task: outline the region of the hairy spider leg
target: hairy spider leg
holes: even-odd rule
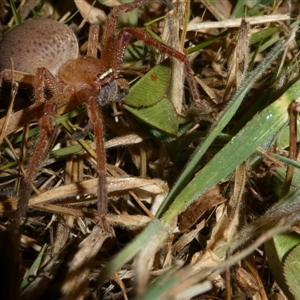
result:
[[[88,112],[90,119],[92,125],[94,130],[95,141],[97,153],[97,163],[98,181],[97,208],[100,219],[101,224],[104,230],[109,231],[109,227],[106,220],[107,210],[107,201],[106,178],[106,154],[104,144],[104,128],[102,112],[98,105],[98,93],[89,89],[85,89],[80,91],[77,95],[79,97],[85,102],[88,108]]]
[[[131,11],[132,10],[149,2],[149,0],[138,0],[131,3],[121,5],[113,10],[108,17],[107,24],[105,28],[102,42],[103,48],[101,55],[101,59],[111,62],[111,67],[114,72],[114,78],[117,78],[121,70],[124,57],[125,48],[131,36],[135,37],[154,47],[160,51],[165,53],[179,60],[184,64],[187,78],[190,87],[193,100],[201,106],[205,112],[210,112],[211,108],[204,102],[200,98],[196,82],[194,78],[192,69],[186,55],[166,44],[150,36],[144,28],[127,27],[123,28],[119,34],[115,34],[117,31],[117,19],[119,14]]]
[[[130,3],[122,4],[113,9],[109,15],[108,14],[106,25],[104,29],[101,43],[102,47],[101,58],[102,59],[108,62],[113,61],[116,56],[115,46],[118,39],[118,18],[120,14],[129,12],[146,4],[151,0],[136,0]]]
[[[15,214],[14,221],[17,225],[21,223],[21,219],[25,216],[26,212],[32,189],[31,185],[36,177],[41,165],[46,158],[51,144],[51,138],[54,127],[54,117],[58,108],[62,101],[60,91],[55,78],[46,68],[37,68],[36,74],[34,82],[35,96],[35,103],[37,108],[38,124],[40,128],[40,132],[34,152],[31,158],[24,176],[21,181],[19,192],[19,199],[17,209]],[[46,82],[48,87],[51,91],[53,96],[49,101],[45,100],[44,90]]]
[[[39,68],[36,73],[34,88],[36,92],[36,104],[39,109],[39,118],[40,134],[37,145],[21,184],[20,193],[21,198],[19,202],[16,217],[19,221],[25,215],[31,191],[31,185],[43,161],[46,157],[50,146],[50,138],[54,125],[54,117],[62,101],[72,100],[72,98],[76,97],[86,104],[88,108],[91,123],[94,128],[97,153],[97,164],[99,177],[98,184],[98,211],[100,218],[106,227],[107,200],[106,189],[104,137],[104,130],[102,114],[99,108],[99,96],[105,97],[109,94],[108,85],[119,80],[118,76],[121,70],[123,61],[125,48],[130,37],[134,36],[139,39],[165,53],[176,58],[184,63],[186,70],[188,80],[194,100],[200,104],[205,110],[209,110],[206,104],[202,103],[198,94],[197,86],[194,80],[193,73],[186,56],[182,53],[163,43],[153,38],[142,28],[123,28],[119,34],[117,28],[117,20],[119,15],[144,5],[151,0],[137,0],[133,2],[121,5],[113,10],[108,17],[102,40],[102,52],[101,59],[97,61],[98,26],[92,26],[89,36],[89,41],[88,56],[84,58],[77,58],[61,71],[59,75],[62,82],[69,90],[66,97],[62,91],[59,84],[54,76],[45,68]],[[46,84],[54,96],[48,101],[44,102],[44,90]],[[73,67],[80,72],[89,72],[73,79],[72,72]],[[93,83],[92,78],[97,75],[98,79]],[[81,88],[81,79],[85,84]],[[105,98],[101,101],[105,104]],[[92,71],[96,73],[92,76]]]

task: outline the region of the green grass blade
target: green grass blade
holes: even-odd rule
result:
[[[118,270],[127,262],[134,258],[136,254],[147,246],[148,248],[152,246],[152,241],[154,245],[159,241],[163,242],[168,236],[168,230],[161,222],[155,219],[150,222],[140,235],[139,235],[125,248],[116,255],[115,258],[110,261],[105,267],[100,276],[100,281],[103,281],[111,276]]]
[[[167,223],[171,222],[184,208],[201,194],[227,176],[240,164],[256,151],[258,147],[275,134],[288,122],[288,109],[290,102],[300,96],[300,82],[297,82],[292,86],[276,101],[265,109],[251,121],[219,152],[215,156],[197,175],[177,197],[163,217],[163,221]]]
[[[41,250],[39,254],[34,262],[23,280],[21,284],[21,289],[23,289],[25,288],[33,281],[37,274],[39,268],[45,251],[47,247],[47,244],[45,244]]]
[[[262,74],[268,67],[271,63],[285,48],[285,42],[281,41],[275,45],[263,62],[249,75],[242,84],[240,89],[235,93],[232,99],[229,104],[225,110],[221,115],[219,120],[213,125],[211,130],[209,134],[202,144],[196,149],[190,161],[187,165],[176,183],[170,192],[167,198],[160,209],[157,216],[161,217],[163,213],[173,200],[178,194],[186,185],[190,179],[194,172],[200,160],[211,144],[215,139],[221,132],[231,119],[237,110],[244,98],[247,93],[255,82]],[[185,201],[192,200],[190,199]]]
[[[20,25],[21,23],[21,21],[14,1],[10,0],[10,6],[12,10],[12,14],[13,14],[16,25]]]

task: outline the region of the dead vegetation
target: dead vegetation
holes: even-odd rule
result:
[[[270,262],[270,256],[278,251],[267,240],[286,230],[295,237],[294,247],[300,242],[298,236],[299,208],[296,200],[298,196],[297,134],[288,125],[288,104],[299,97],[298,41],[291,33],[298,24],[299,3],[276,1],[270,6],[239,7],[228,1],[219,1],[216,8],[207,1],[174,1],[174,9],[170,10],[164,1],[155,0],[120,21],[120,26],[142,26],[148,22],[148,28],[177,50],[188,53],[202,101],[213,109],[208,115],[191,98],[182,63],[170,58],[165,65],[167,81],[159,81],[166,74],[153,68],[165,59],[164,55],[134,39],[127,48],[122,75],[133,86],[139,78],[151,78],[164,95],[148,104],[147,93],[156,95],[153,86],[141,81],[138,93],[133,88],[125,98],[104,108],[107,192],[109,201],[107,220],[114,230],[113,234],[104,231],[99,225],[99,216],[97,212],[97,174],[94,136],[91,130],[84,139],[75,139],[73,135],[82,133],[88,121],[86,109],[77,103],[61,107],[55,119],[56,127],[53,133],[51,151],[34,182],[34,190],[29,201],[26,223],[19,232],[9,225],[18,201],[17,192],[38,136],[37,116],[31,85],[4,82],[1,89],[0,118],[0,210],[1,214],[0,247],[0,299],[284,299],[283,290],[289,299],[297,294],[287,277],[275,280],[270,268],[273,263],[288,277],[284,260]],[[86,55],[89,26],[89,22],[102,24],[111,10],[119,1],[102,1],[104,5],[89,6],[88,2],[67,0],[55,3],[39,1],[16,2],[19,18],[23,21],[35,15],[63,19],[74,29],[79,42],[81,55]],[[1,0],[0,13],[3,35],[16,23],[11,4]],[[215,134],[205,152],[202,147]],[[240,20],[246,10],[249,17]],[[144,102],[138,107],[133,105],[140,100]]]

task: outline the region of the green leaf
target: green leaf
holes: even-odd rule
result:
[[[288,255],[285,261],[284,266],[284,273],[286,281],[292,294],[294,295],[295,299],[299,299],[300,297],[300,279],[299,275],[300,271],[300,245],[297,245]]]
[[[168,90],[169,84],[171,77],[171,70],[167,59],[165,61],[158,65],[150,71],[141,79],[130,89],[130,93],[125,97],[124,102],[128,106],[136,108],[142,108],[151,106],[157,103],[163,99],[166,95]]]
[[[289,300],[295,299],[299,299],[299,294],[294,297],[291,293],[293,283],[287,280],[287,277],[284,271],[287,265],[286,261],[289,255],[294,248],[300,244],[300,234],[294,233],[286,233],[275,235],[272,239],[265,243],[265,249],[267,257],[269,262],[269,266],[276,281],[279,286]],[[293,219],[298,217],[300,189],[299,185],[298,187],[277,203],[269,210],[268,214],[278,215],[282,219]],[[293,268],[292,264],[286,268]],[[290,272],[291,271],[287,271],[289,276]]]
[[[269,266],[275,279],[277,283],[284,293],[289,299],[293,299],[293,298],[290,292],[289,287],[285,279],[283,268],[283,263],[288,254],[294,247],[300,243],[299,235],[292,233],[283,233],[285,234],[280,234],[273,237],[272,239],[265,243],[265,248],[267,256],[269,262]]]
[[[164,98],[156,104],[149,107],[139,109],[133,108],[127,105],[124,105],[125,108],[140,120],[159,130],[171,135],[175,136],[178,131],[178,126],[177,115],[174,107],[168,99]]]
[[[168,134],[172,136],[176,136],[178,131],[178,117],[174,107],[170,100],[166,98],[171,78],[171,71],[169,61],[165,60],[150,71],[131,88],[129,93],[125,98],[123,102],[124,104],[124,108],[134,115],[137,118],[143,122],[160,131]]]

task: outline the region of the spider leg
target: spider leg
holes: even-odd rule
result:
[[[113,9],[111,13],[108,16],[104,30],[101,45],[102,43],[102,47],[101,58],[105,61],[113,61],[116,55],[115,49],[114,47],[116,42],[118,38],[117,29],[118,22],[118,18],[120,14],[129,12],[148,3],[151,0],[135,0],[134,2],[122,4]]]
[[[100,27],[98,24],[94,24],[90,26],[88,39],[88,43],[87,56],[90,56],[97,57],[97,47],[99,39],[99,35]]]
[[[109,232],[109,228],[110,228],[106,219],[107,211],[107,203],[106,180],[106,154],[104,144],[104,129],[102,112],[99,108],[98,101],[98,95],[93,91],[89,89],[85,89],[78,92],[77,96],[85,102],[87,106],[91,124],[92,124],[94,131],[97,156],[98,185],[97,208],[100,219],[101,224],[103,229]]]
[[[24,176],[21,181],[19,192],[19,198],[18,205],[14,219],[14,221],[18,226],[21,222],[21,220],[26,214],[28,204],[31,194],[32,189],[31,185],[36,177],[41,165],[48,155],[52,133],[54,128],[54,117],[61,102],[59,90],[54,77],[46,68],[38,68],[36,74],[34,86],[35,90],[35,96],[38,118],[38,122],[40,129],[40,133],[35,148],[34,152],[31,158],[27,169]],[[52,92],[53,96],[50,100],[45,102],[44,93],[45,83]]]
[[[168,45],[150,36],[144,28],[127,27],[122,30],[116,42],[115,48],[117,53],[116,58],[112,63],[112,68],[116,72],[115,76],[117,76],[121,69],[123,60],[124,53],[124,49],[130,37],[133,36],[143,41],[147,44],[154,47],[160,51],[165,53],[172,57],[176,58],[184,64],[186,72],[187,79],[190,87],[192,96],[194,101],[199,104],[203,108],[205,112],[210,112],[211,108],[204,102],[200,98],[198,91],[197,85],[194,78],[192,69],[186,55],[182,53]]]
[[[12,78],[11,78],[13,74],[13,77],[14,81],[31,85],[33,83],[34,79],[34,75],[18,71],[14,70],[13,71],[8,69],[4,69],[0,74],[0,87],[2,86],[2,82],[6,80],[11,82]]]
[[[183,63],[185,67],[187,79],[192,93],[193,100],[201,106],[206,113],[211,112],[211,108],[204,102],[200,98],[195,80],[193,74],[193,72],[186,55],[160,41],[157,40],[148,34],[145,29],[132,27],[133,28],[123,28],[119,35],[116,34],[118,17],[121,13],[126,13],[146,4],[150,0],[136,0],[131,3],[124,4],[117,7],[109,14],[103,36],[102,43],[102,51],[101,58],[105,61],[111,62],[112,69],[114,70],[114,78],[117,78],[122,66],[125,48],[131,35],[139,39],[165,53],[177,59]]]

